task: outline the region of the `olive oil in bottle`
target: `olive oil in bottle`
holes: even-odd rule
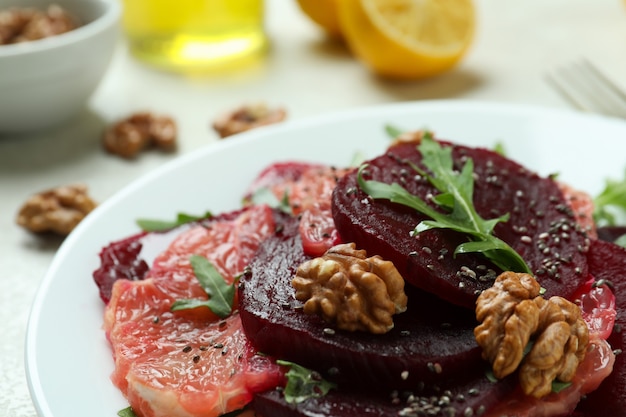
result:
[[[131,53],[140,60],[160,68],[180,72],[201,72],[209,70],[232,69],[249,65],[260,59],[267,49],[267,39],[263,24],[263,0],[123,0],[124,9],[123,24]]]

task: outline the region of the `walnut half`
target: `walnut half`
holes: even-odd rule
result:
[[[86,186],[78,184],[54,188],[34,195],[27,200],[18,212],[17,223],[29,230],[36,233],[53,232],[60,235],[68,235],[84,217],[96,207],[96,203],[88,196]]]
[[[113,124],[107,128],[103,136],[103,143],[106,150],[111,153],[126,158],[134,158],[141,151],[150,145],[154,145],[161,150],[170,151],[174,150],[177,145],[177,126],[175,120],[169,116],[157,115],[148,112],[138,112]]]
[[[218,133],[221,138],[225,138],[233,135],[239,133],[263,126],[282,122],[287,116],[286,111],[282,108],[270,108],[264,103],[257,103],[259,104],[245,105],[240,107],[231,112],[225,113],[218,117],[213,123],[213,129]]]
[[[308,314],[319,314],[327,321],[334,323],[339,329],[351,331],[367,331],[377,334],[385,333],[393,328],[393,314],[406,311],[407,297],[404,291],[404,280],[392,263],[377,256],[367,258],[365,250],[356,250],[354,243],[333,246],[321,257],[310,260],[299,266],[292,284],[296,291],[295,298],[304,302],[304,312]]]
[[[540,286],[534,278],[527,274],[504,272],[496,280],[493,286],[479,296],[476,307],[476,318],[481,323],[476,327],[474,332],[477,343],[483,348],[483,358],[489,361],[492,365],[494,375],[501,379],[519,369],[519,381],[524,392],[539,399],[552,391],[552,382],[557,379],[563,382],[572,381],[579,363],[584,359],[589,338],[587,325],[582,318],[578,306],[561,297],[551,297],[548,301],[540,296]]]

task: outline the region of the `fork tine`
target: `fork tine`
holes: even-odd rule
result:
[[[609,115],[626,118],[626,93],[587,59],[583,59],[566,68],[562,68],[552,73],[548,73],[547,79],[560,94],[578,108],[585,111],[603,113]]]
[[[587,102],[579,97],[579,94],[572,93],[572,89],[569,83],[566,84],[562,76],[557,75],[553,73],[547,73],[547,80],[556,90],[559,93],[568,101],[573,105],[580,110],[588,112],[592,112],[595,110],[589,106]],[[561,72],[563,70],[557,70],[557,72]]]
[[[611,92],[615,94],[626,104],[626,93],[612,80],[608,77],[601,71],[592,62],[587,59],[583,59],[584,64],[590,71],[594,73],[597,79],[601,80],[605,85],[610,87]]]

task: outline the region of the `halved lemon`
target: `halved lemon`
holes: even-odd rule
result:
[[[473,39],[476,19],[473,0],[341,0],[337,2],[341,29],[344,36],[353,53],[376,73],[389,78],[402,79],[417,79],[437,75],[453,67],[465,54]]]
[[[338,5],[342,0],[297,0],[298,3],[302,11],[313,21],[325,30],[330,36],[338,38],[341,37],[341,29],[338,14]]]

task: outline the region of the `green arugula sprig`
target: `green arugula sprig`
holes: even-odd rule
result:
[[[372,180],[368,181],[364,180],[362,174],[367,165],[360,166],[358,173],[358,184],[363,191],[375,199],[386,199],[412,208],[431,219],[420,222],[414,229],[414,234],[433,229],[450,229],[467,235],[471,240],[461,244],[455,250],[455,254],[479,252],[503,270],[521,272],[532,274],[531,270],[520,255],[505,242],[493,235],[493,230],[497,223],[508,221],[508,214],[492,219],[483,219],[477,212],[473,204],[474,179],[473,174],[473,161],[468,159],[460,172],[454,170],[451,147],[443,147],[429,134],[425,134],[418,148],[422,155],[422,162],[432,175],[414,165],[416,171],[427,178],[440,193],[432,197],[432,201],[444,211],[442,212],[435,209],[418,196],[412,194],[397,183],[389,184]]]
[[[209,300],[193,299],[185,299],[177,300],[172,304],[171,309],[173,311],[203,307],[207,307],[220,318],[224,318],[231,314],[236,288],[236,281],[231,284],[228,284],[210,261],[204,257],[199,255],[191,255],[190,262],[197,279],[202,287],[209,297]]]
[[[606,226],[616,226],[619,222],[617,213],[622,212],[622,214],[626,213],[626,172],[625,174],[625,178],[620,181],[610,179],[606,180],[604,190],[594,198],[594,219],[599,225]]]
[[[176,219],[171,221],[152,219],[140,219],[136,220],[137,225],[144,231],[150,232],[161,231],[166,231],[181,225],[203,219],[212,217],[212,213],[207,211],[204,215],[199,216],[182,213],[177,214]]]
[[[262,187],[255,191],[250,198],[250,202],[253,204],[265,204],[270,207],[277,209],[287,214],[293,214],[293,211],[290,205],[289,200],[289,195],[287,191],[283,194],[282,199],[279,200],[275,195],[270,188],[266,187]]]
[[[292,362],[281,360],[277,360],[277,364],[284,366],[288,366],[290,368],[286,375],[287,379],[287,383],[283,391],[286,403],[295,404],[300,403],[310,398],[320,397],[326,395],[331,389],[336,388],[336,385],[322,378],[320,374],[302,366]]]
[[[388,124],[384,127],[386,133],[391,139],[395,139],[399,136],[405,132],[395,126]]]
[[[117,412],[117,415],[120,417],[137,417],[132,408],[129,406]]]

